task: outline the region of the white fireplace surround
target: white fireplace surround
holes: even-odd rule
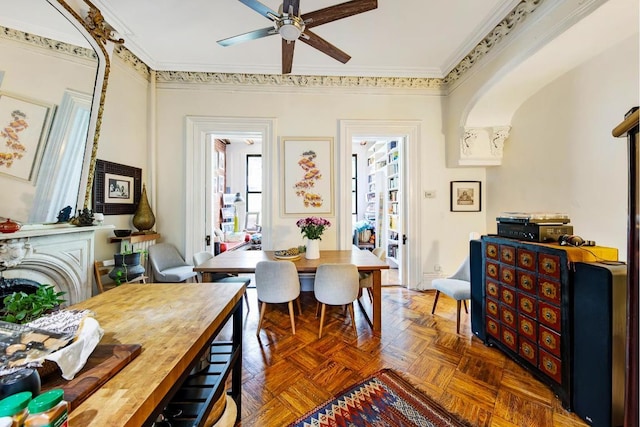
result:
[[[0,250],[6,250],[11,247],[14,254],[25,255],[18,264],[3,271],[2,276],[6,278],[21,278],[33,280],[41,284],[53,284],[56,290],[66,292],[65,297],[69,306],[92,297],[95,230],[106,228],[113,228],[113,226],[78,227],[65,224],[55,225],[30,225],[23,227],[20,231],[9,234],[0,234]],[[29,249],[21,253],[19,248],[24,245]]]

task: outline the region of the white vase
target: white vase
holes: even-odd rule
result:
[[[308,259],[319,259],[320,257],[319,243],[319,239],[307,239],[306,249],[305,254],[305,258]]]

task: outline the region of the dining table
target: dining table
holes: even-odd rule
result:
[[[356,266],[359,272],[372,274],[372,317],[364,310],[365,316],[372,328],[374,335],[379,336],[381,332],[382,318],[381,271],[390,267],[385,261],[381,260],[370,251],[354,248],[349,250],[321,250],[319,259],[306,259],[303,253],[299,258],[291,259],[299,273],[315,273],[319,265],[327,263],[335,263],[352,264]],[[195,267],[194,271],[202,273],[203,282],[213,281],[211,276],[216,273],[240,274],[255,273],[256,265],[261,261],[275,261],[283,259],[275,257],[275,251],[263,250],[227,251],[220,254]]]

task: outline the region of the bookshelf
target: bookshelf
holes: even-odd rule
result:
[[[402,243],[402,190],[401,151],[397,140],[385,140],[376,142],[368,149],[367,165],[368,169],[365,218],[374,223],[376,231],[376,247],[384,248],[391,266],[396,268],[400,263]]]
[[[402,220],[401,211],[401,198],[402,194],[401,187],[401,173],[400,153],[397,141],[393,140],[386,143],[386,186],[385,190],[386,200],[386,241],[387,259],[397,265],[400,263],[401,249]]]

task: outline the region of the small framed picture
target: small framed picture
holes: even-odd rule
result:
[[[450,183],[451,189],[450,188],[451,196],[451,205],[450,210],[453,212],[481,212],[481,181],[453,181]]]
[[[142,169],[97,159],[93,187],[93,212],[109,215],[134,214],[140,199],[142,177]]]

